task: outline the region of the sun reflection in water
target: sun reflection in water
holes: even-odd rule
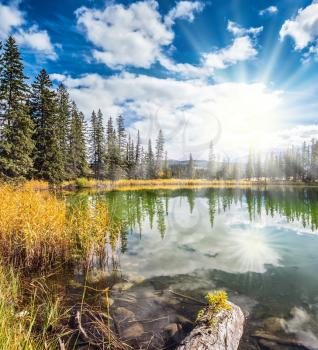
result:
[[[279,266],[281,258],[277,251],[277,247],[275,247],[275,242],[267,237],[265,232],[259,230],[245,231],[239,231],[232,235],[230,241],[226,250],[226,254],[236,266],[237,270],[241,273],[249,272],[264,273],[266,270],[266,265],[270,265]]]

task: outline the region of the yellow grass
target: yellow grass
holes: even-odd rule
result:
[[[61,262],[66,262],[73,258],[75,253],[81,250],[81,254],[91,254],[99,246],[105,245],[107,239],[111,239],[110,231],[114,232],[110,222],[106,205],[100,202],[83,205],[79,203],[73,210],[69,210],[65,201],[48,191],[35,191],[24,185],[17,187],[9,185],[0,185],[0,258],[17,266],[21,266],[31,269],[41,268]]]

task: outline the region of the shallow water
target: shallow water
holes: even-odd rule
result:
[[[167,346],[173,347],[191,328],[200,305],[191,299],[179,297],[175,292],[204,302],[204,295],[209,291],[223,289],[228,292],[230,300],[241,306],[248,318],[245,334],[240,349],[256,349],[255,340],[250,334],[260,329],[284,337],[295,338],[309,347],[318,349],[318,190],[314,188],[276,188],[267,189],[222,189],[135,191],[88,194],[82,193],[72,195],[71,202],[75,206],[78,199],[93,202],[97,200],[106,201],[110,209],[112,220],[120,222],[125,227],[113,248],[107,247],[108,258],[101,267],[98,261],[89,278],[92,284],[103,287],[112,279],[112,311],[117,323],[118,332],[136,348],[158,349]],[[282,329],[273,329],[272,322],[265,321],[270,317],[281,318]],[[171,328],[179,331],[173,336]],[[79,280],[81,275],[74,276]]]

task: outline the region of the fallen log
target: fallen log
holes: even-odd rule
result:
[[[232,303],[228,302],[230,307],[222,310],[215,314],[211,314],[210,306],[206,306],[202,311],[196,327],[191,332],[181,343],[177,348],[177,350],[237,350],[243,333],[244,321],[244,316],[240,307]]]

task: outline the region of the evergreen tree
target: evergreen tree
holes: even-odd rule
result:
[[[70,154],[68,167],[69,169],[69,173],[73,179],[74,178],[81,177],[87,175],[88,168],[87,163],[86,145],[85,134],[85,126],[84,115],[80,112],[79,112],[75,103],[76,102],[72,102],[71,111],[71,124],[70,133],[69,156]]]
[[[260,180],[262,176],[262,164],[261,159],[259,154],[256,159],[255,168],[255,175],[258,180]]]
[[[148,179],[154,179],[156,176],[156,169],[154,155],[152,149],[152,144],[150,139],[149,138],[148,145],[148,150],[146,158],[146,175]]]
[[[64,172],[64,178],[68,178],[70,174],[67,174],[67,166],[69,162],[69,146],[70,134],[71,112],[71,103],[68,92],[64,85],[60,84],[57,90],[57,110],[59,125],[59,145],[63,164]]]
[[[113,122],[111,117],[110,117],[107,124],[106,135],[107,140],[106,141],[106,153],[105,158],[107,178],[114,180],[118,177],[120,162],[120,150],[119,148],[115,130],[113,126]]]
[[[187,174],[188,178],[193,179],[195,175],[195,170],[193,158],[191,152],[190,155],[188,166],[188,170]]]
[[[165,153],[165,157],[163,165],[163,177],[165,178],[169,178],[170,176],[169,164],[168,159],[167,150]]]
[[[103,115],[100,109],[97,114],[93,110],[91,118],[90,143],[91,164],[95,178],[100,179],[104,177],[105,173],[105,137],[104,132],[105,134],[103,123]]]
[[[126,166],[127,172],[127,177],[130,179],[135,178],[136,164],[135,160],[136,160],[134,143],[129,134],[128,140],[127,147]]]
[[[246,178],[250,180],[253,176],[254,175],[253,166],[253,157],[251,149],[249,151],[248,158],[246,166]]]
[[[207,168],[208,174],[208,178],[212,179],[215,178],[216,173],[215,160],[214,150],[213,141],[211,141],[209,147],[208,164]]]
[[[6,178],[25,178],[30,174],[33,165],[32,156],[34,145],[32,138],[33,130],[34,126],[29,111],[28,102],[28,88],[25,75],[23,73],[23,63],[17,46],[14,39],[10,35],[4,47],[4,51],[1,56],[0,67],[0,153],[0,176]]]
[[[159,177],[162,175],[162,164],[163,160],[164,144],[164,138],[162,130],[160,128],[159,132],[158,137],[156,141],[156,172]]]
[[[89,139],[89,151],[91,168],[92,168],[94,176],[97,177],[97,139],[96,135],[97,133],[97,116],[94,110],[92,111],[91,118],[90,132]]]
[[[52,83],[44,68],[35,79],[35,81],[32,85],[31,104],[31,112],[35,127],[34,139],[35,143],[34,158],[34,173],[36,177],[54,183],[63,181],[64,175],[64,164],[60,141],[60,126],[58,116],[58,109],[56,95],[52,89]]]
[[[120,152],[122,160],[123,159],[125,154],[126,148],[126,133],[124,123],[124,117],[121,115],[120,115],[116,118],[117,128],[117,139],[118,145]]]

